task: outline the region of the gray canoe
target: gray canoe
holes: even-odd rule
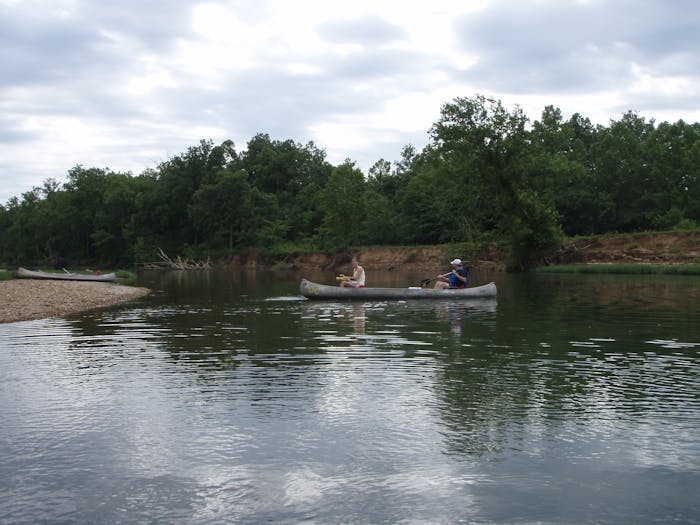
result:
[[[42,279],[67,280],[92,281],[103,282],[110,282],[116,280],[116,274],[112,273],[95,275],[96,274],[59,273],[49,272],[33,271],[21,267],[15,272],[15,276],[19,278]]]
[[[497,296],[496,284],[492,282],[488,284],[471,288],[442,290],[431,288],[410,287],[406,288],[375,288],[371,287],[355,288],[323,285],[302,279],[300,286],[300,293],[308,299],[432,299],[492,298]]]

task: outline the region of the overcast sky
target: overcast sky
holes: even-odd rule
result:
[[[412,1],[355,0],[348,2],[305,0],[203,1],[167,0],[0,0],[0,203],[42,184],[49,176],[63,182],[68,170],[77,164],[138,174],[199,143],[199,139],[233,140],[239,152],[256,133],[267,133],[274,140],[314,141],[335,165],[350,157],[364,172],[379,159],[398,161],[402,147],[410,143],[419,150],[427,144],[429,127],[438,120],[441,106],[457,97],[493,96],[512,109],[517,103],[534,122],[547,104],[560,108],[566,118],[577,112],[604,126],[631,110],[656,121],[700,121],[700,3],[695,0],[464,0]]]

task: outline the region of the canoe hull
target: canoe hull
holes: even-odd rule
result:
[[[398,300],[411,299],[452,299],[475,298],[492,298],[497,296],[497,288],[494,282],[482,286],[460,289],[451,289],[443,290],[431,288],[374,288],[370,287],[360,288],[350,288],[335,286],[330,286],[314,283],[303,278],[300,285],[300,291],[303,296],[309,299],[348,299],[371,300],[378,299],[387,300],[394,299]]]
[[[29,270],[20,267],[15,273],[16,277],[20,278],[37,279],[65,280],[84,281],[109,282],[116,280],[116,274],[112,273],[96,275],[88,274],[64,273],[64,274],[48,272],[34,271]]]

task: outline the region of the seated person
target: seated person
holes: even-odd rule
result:
[[[363,267],[359,265],[359,260],[356,256],[352,258],[353,273],[352,277],[347,277],[341,273],[340,275],[341,279],[339,283],[341,287],[349,287],[360,288],[364,287],[365,283],[365,272]]]
[[[453,266],[452,272],[449,274],[449,279],[444,276],[438,276],[434,288],[439,289],[454,289],[465,288],[468,284],[468,273],[466,269],[462,267],[462,262],[458,257],[449,263]]]

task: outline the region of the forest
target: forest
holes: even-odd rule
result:
[[[497,242],[510,252],[508,268],[514,271],[529,269],[570,236],[697,228],[700,221],[700,123],[657,123],[631,111],[603,127],[577,113],[566,121],[558,108],[546,106],[539,119],[531,123],[519,107],[507,108],[499,100],[478,95],[444,103],[438,121],[428,130],[429,142],[421,151],[407,144],[395,162],[380,159],[364,174],[350,158],[335,166],[327,161],[325,151],[312,143],[273,140],[264,132],[253,137],[240,152],[231,140],[216,145],[208,139],[138,175],[79,165],[68,171],[64,184],[51,179],[0,206],[0,262],[7,265],[68,267],[85,263],[118,268],[154,260],[159,249],[173,256],[220,259],[255,247],[270,262],[285,255],[315,251],[336,252],[362,246],[461,243],[474,249]]]

